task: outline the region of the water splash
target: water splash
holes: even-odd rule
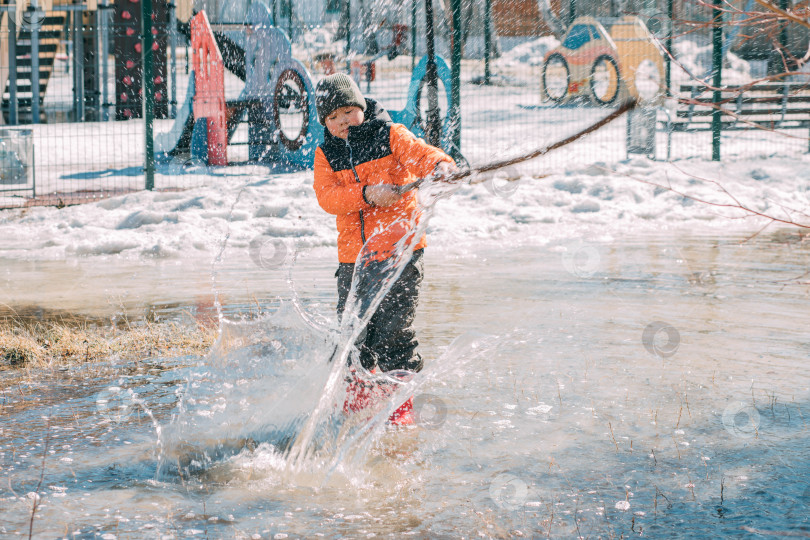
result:
[[[160,466],[162,472],[177,471],[188,475],[204,471],[213,464],[242,450],[266,443],[283,453],[320,396],[325,380],[324,360],[334,349],[334,333],[301,316],[301,311],[288,301],[281,303],[277,310],[257,320],[248,322],[221,321],[219,337],[203,365],[189,374],[187,385],[180,398],[177,412],[166,431]]]
[[[412,220],[401,219],[393,222],[386,229],[376,232],[369,237],[357,257],[351,286],[340,322],[338,344],[328,362],[331,368],[321,399],[296,439],[290,451],[290,462],[293,470],[301,470],[312,457],[316,447],[313,443],[319,428],[332,413],[330,407],[336,393],[342,389],[345,396],[345,382],[350,375],[359,378],[361,384],[384,387],[389,398],[379,402],[392,404],[391,413],[409,397],[397,391],[397,386],[407,386],[410,377],[402,378],[393,375],[376,375],[369,372],[360,364],[355,344],[366,326],[385,296],[400,276],[412,257],[415,247],[423,237],[439,200],[459,188],[430,180],[425,182],[419,195],[420,212],[415,213]],[[380,424],[382,414],[367,408],[363,414],[367,419],[370,413],[375,412],[366,428],[359,427],[360,431],[371,432]],[[392,248],[390,237],[400,238]],[[346,453],[345,448],[337,452],[341,455]],[[350,439],[350,434],[341,435]],[[352,373],[347,373],[347,366]]]
[[[358,257],[349,296],[339,325],[306,312],[296,294],[291,276],[292,299],[281,301],[279,308],[253,321],[220,321],[220,335],[204,365],[191,373],[171,424],[161,433],[159,474],[190,478],[196,475],[209,475],[247,452],[268,455],[266,462],[293,482],[299,477],[315,475],[323,481],[334,471],[351,472],[386,427],[387,420],[397,407],[429,383],[441,380],[444,374],[489,351],[495,343],[483,335],[465,335],[455,341],[440,358],[433,361],[419,374],[404,372],[370,373],[361,366],[356,343],[372,315],[411,259],[415,247],[424,234],[437,202],[457,188],[435,182],[426,182],[420,190],[421,213],[411,222],[400,220],[370,237]],[[375,388],[375,398],[361,411],[353,414],[346,406],[347,386],[352,382]],[[400,239],[393,248],[386,239],[393,235]]]
[[[218,279],[218,268],[222,262],[224,254],[228,245],[231,234],[230,225],[233,218],[234,210],[239,202],[249,183],[245,182],[240,188],[235,198],[228,211],[227,225],[223,240],[221,241],[220,249],[212,262],[211,271],[211,276],[212,290],[214,294],[214,303],[219,321],[223,321],[223,316]]]

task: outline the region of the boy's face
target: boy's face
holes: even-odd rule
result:
[[[362,124],[364,119],[364,114],[362,108],[355,106],[346,106],[337,109],[325,117],[325,124],[330,133],[334,136],[346,140],[348,137],[348,131],[350,126],[357,126]]]

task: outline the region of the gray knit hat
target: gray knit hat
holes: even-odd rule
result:
[[[339,108],[347,106],[358,106],[365,112],[366,106],[365,98],[357,85],[352,78],[345,74],[341,73],[336,73],[323,78],[317,85],[315,92],[315,99],[316,107],[320,123],[324,126],[326,117],[334,111]]]

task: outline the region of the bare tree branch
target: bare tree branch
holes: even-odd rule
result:
[[[810,29],[810,22],[802,19],[794,15],[789,12],[785,11],[765,0],[755,0],[759,5],[779,15],[781,19],[786,19],[790,21],[801,25],[809,29]]]

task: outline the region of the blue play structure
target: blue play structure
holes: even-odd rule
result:
[[[418,106],[422,92],[425,87],[425,81],[428,57],[423,57],[414,68],[407,96],[406,108],[401,111],[388,111],[394,122],[403,124],[419,137],[424,137],[424,130],[422,126],[423,120],[420,116]],[[435,59],[438,75],[444,87],[446,94],[446,101],[449,105],[442,122],[441,148],[450,154],[452,142],[452,134],[450,130],[449,110],[453,107],[451,69],[442,57],[436,55]]]
[[[276,163],[297,168],[309,168],[313,166],[315,149],[323,141],[323,126],[318,122],[314,99],[314,84],[306,67],[292,56],[291,42],[285,32],[273,25],[272,15],[268,7],[261,3],[253,3],[248,12],[249,25],[237,41],[245,44],[245,86],[238,99],[226,102],[228,113],[228,141],[232,137],[239,123],[245,121],[249,124],[248,133],[249,161],[257,163]],[[172,156],[190,153],[193,158],[207,162],[207,135],[205,118],[193,119],[194,75],[192,71],[188,94],[169,133],[155,135],[156,150]],[[388,111],[395,122],[404,124],[418,137],[424,136],[423,123],[418,106],[420,99],[424,95],[427,58],[422,58],[413,71],[408,91],[405,110]],[[452,105],[452,85],[449,66],[442,58],[436,57],[438,75],[444,86],[448,108],[443,119],[441,145],[446,151],[450,151],[449,111]]]
[[[315,95],[312,80],[305,66],[292,56],[291,42],[285,32],[273,25],[271,12],[265,4],[255,3],[249,8],[248,19],[254,24],[247,35],[245,52],[247,75],[242,98],[260,103],[255,112],[263,119],[264,123],[249,122],[249,160],[258,162],[269,161],[311,167],[313,163],[315,150],[323,139],[323,126],[318,122],[315,101],[309,97]],[[297,120],[292,130],[299,128],[297,133],[290,133],[289,127],[283,124],[283,117],[292,113]]]

